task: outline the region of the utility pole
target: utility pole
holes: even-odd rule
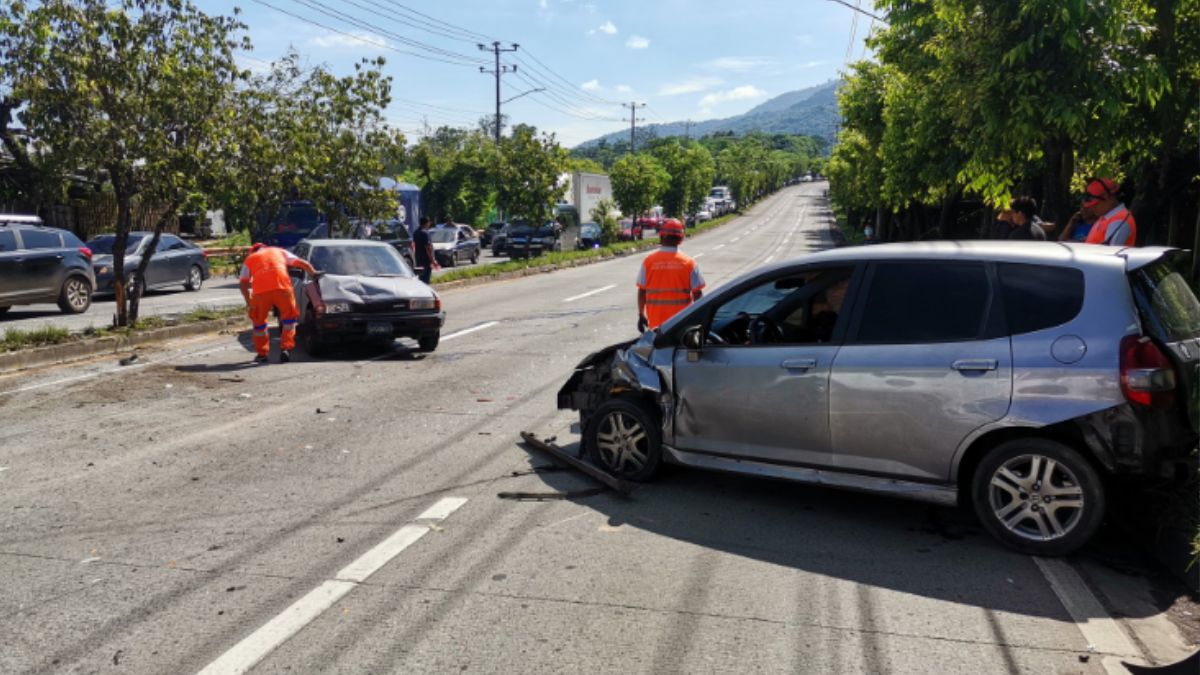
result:
[[[621,104],[625,107],[630,109],[630,122],[631,126],[630,133],[630,154],[633,154],[635,150],[635,132],[636,122],[641,121],[645,121],[644,118],[637,118],[636,113],[638,108],[643,108],[648,104],[633,102],[626,104]]]
[[[518,69],[517,65],[501,65],[500,60],[501,53],[508,52],[516,52],[519,48],[519,44],[513,42],[509,48],[502,48],[500,42],[496,41],[489,46],[480,43],[476,46],[482,51],[492,51],[495,58],[495,69],[489,70],[480,66],[480,72],[494,75],[495,81],[495,105],[494,138],[497,145],[500,143],[501,124],[501,75],[508,73],[516,73]]]
[[[695,124],[691,119],[684,121],[685,131],[685,139],[690,141],[690,130]]]

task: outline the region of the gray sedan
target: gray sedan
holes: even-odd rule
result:
[[[202,249],[171,234],[163,234],[146,269],[144,280],[136,278],[136,270],[149,247],[152,232],[130,232],[126,248],[124,262],[127,289],[132,292],[139,283],[143,285],[142,291],[180,286],[189,291],[199,291],[210,275],[207,257]],[[95,237],[87,242],[87,246],[92,250],[97,294],[110,294],[114,292],[113,249],[117,235],[108,234]]]

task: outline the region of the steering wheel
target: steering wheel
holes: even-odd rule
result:
[[[712,344],[722,345],[726,343],[725,339],[719,335],[715,330],[709,330],[706,337],[707,341]]]
[[[752,319],[748,327],[747,331],[750,344],[766,344],[783,342],[784,336],[781,326],[773,319],[765,315],[758,315]]]

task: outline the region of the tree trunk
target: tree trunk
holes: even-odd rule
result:
[[[118,182],[114,180],[114,189],[118,208],[115,238],[113,249],[113,273],[116,311],[114,322],[114,327],[123,327],[128,325],[128,318],[126,300],[125,271],[125,250],[127,245],[131,218],[131,197],[124,189],[116,187]]]
[[[153,230],[152,238],[146,248],[135,272],[136,278],[145,279],[145,273],[152,256],[156,250],[166,225],[173,217],[179,206],[179,201],[172,202],[156,223]],[[129,302],[129,325],[136,325],[139,317],[140,301],[141,297],[144,292],[144,284],[138,284],[131,296]]]
[[[1041,211],[1044,218],[1052,220],[1059,227],[1063,226],[1069,219],[1075,208],[1070,199],[1070,185],[1074,172],[1074,151],[1072,141],[1065,139],[1058,139],[1047,143],[1045,150],[1045,169],[1043,190],[1044,198]]]
[[[1192,248],[1191,279],[1194,285],[1200,283],[1200,204],[1197,204],[1197,215],[1193,235],[1194,240]]]

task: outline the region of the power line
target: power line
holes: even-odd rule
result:
[[[523,60],[522,61],[528,69],[537,72],[544,72],[549,74],[544,76],[559,80],[566,85],[568,90],[574,95],[582,95],[597,103],[616,106],[619,102],[606,99],[598,96],[591,93],[557,73],[530,52],[526,51],[524,54],[537,63],[540,68],[532,66]]]
[[[859,13],[853,13],[852,18],[846,54],[844,60],[844,66],[849,63],[853,53],[853,49],[856,35],[859,17]],[[861,0],[856,0],[856,4],[855,9],[858,9],[858,5]]]
[[[862,9],[858,6],[849,4],[846,0],[828,0],[844,6],[851,9],[857,13],[865,15],[872,19],[881,23],[887,26],[891,25],[884,19],[877,15]]]
[[[390,31],[383,30],[362,19],[327,6],[317,0],[292,0],[292,2],[300,4],[332,18],[351,24],[368,32],[390,38],[403,44],[435,53],[447,58],[458,59],[466,63],[474,65],[481,62],[473,56],[436,47],[404,36]]]
[[[610,120],[614,118],[607,118],[602,115],[597,114],[568,100],[560,94],[551,89],[547,89],[541,92],[544,96],[569,109],[574,109],[576,112],[567,112],[565,113],[582,119],[599,120]],[[528,75],[523,70],[516,73],[517,77],[532,87],[543,87],[544,83]]]
[[[394,0],[388,0],[389,4],[395,6],[405,13],[426,19],[433,24],[444,26],[448,29],[461,33],[469,40],[474,42],[479,40],[488,41],[495,41],[495,38],[462,27],[452,23],[441,20],[407,6]]]
[[[509,66],[501,64],[501,53],[515,52],[519,49],[519,45],[513,42],[509,48],[502,48],[500,41],[493,41],[490,50],[494,55],[495,65],[493,70],[489,70],[481,65],[479,69],[481,73],[491,73],[495,79],[495,104],[494,137],[496,144],[500,143],[501,123],[501,77],[507,73],[517,74],[517,66]],[[489,51],[488,47],[481,43],[476,46],[482,51]]]
[[[265,6],[275,11],[311,25],[319,27],[331,32],[355,39],[367,44],[394,52],[427,60],[463,66],[468,64],[449,60],[398,48],[385,42],[378,42],[341,30],[320,22],[281,8],[263,0],[251,0],[259,4]]]
[[[634,101],[627,104],[621,104],[625,107],[629,108],[630,112],[630,154],[635,153],[635,134],[636,122],[640,121],[644,121],[644,118],[638,118],[636,115],[639,107],[644,108],[647,104]]]

